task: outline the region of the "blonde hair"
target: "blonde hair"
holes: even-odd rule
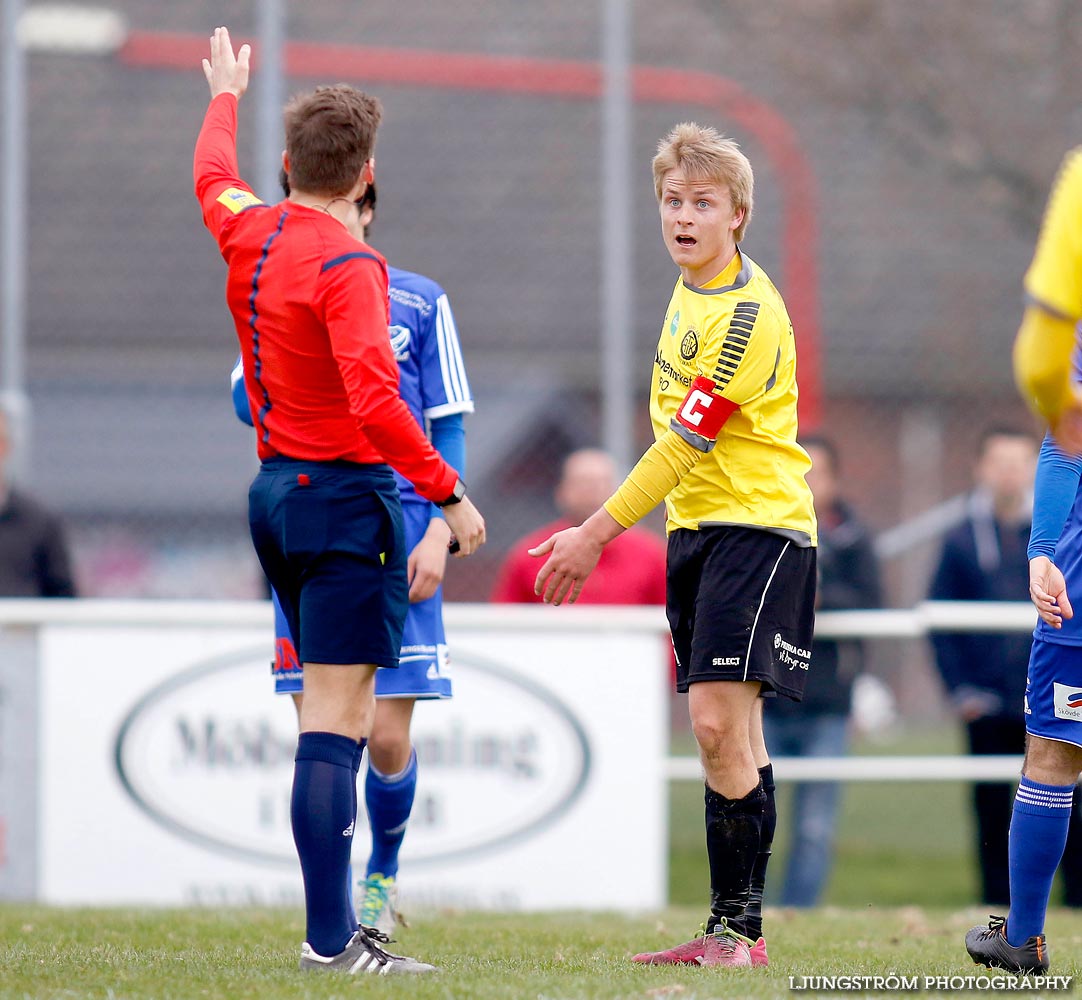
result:
[[[743,220],[733,234],[736,243],[742,240],[752,214],[754,181],[751,164],[733,139],[724,136],[712,127],[704,127],[692,122],[679,123],[659,144],[652,163],[655,192],[660,203],[665,176],[679,166],[687,177],[714,182],[725,186],[729,192],[733,208],[744,210]]]

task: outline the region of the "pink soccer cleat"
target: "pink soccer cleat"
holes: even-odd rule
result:
[[[670,965],[681,964],[710,966],[747,967],[753,964],[748,940],[721,924],[708,934],[702,926],[699,936],[683,944],[661,951],[634,955],[632,961],[643,964],[658,965]],[[763,954],[765,958],[765,944]]]
[[[751,964],[756,967],[767,967],[769,964],[765,939],[761,935],[750,949]]]

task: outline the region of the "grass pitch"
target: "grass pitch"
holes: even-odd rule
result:
[[[847,787],[839,827],[836,864],[820,910],[768,910],[766,930],[772,965],[767,969],[643,968],[627,961],[637,951],[660,949],[690,938],[705,915],[708,879],[704,846],[701,783],[674,783],[670,803],[670,898],[677,907],[647,916],[565,914],[510,915],[452,912],[417,913],[393,949],[437,963],[443,971],[430,977],[342,978],[299,973],[297,964],[304,926],[299,910],[73,910],[0,904],[0,1000],[188,1000],[192,998],[275,1000],[369,996],[449,1000],[594,1000],[704,1000],[722,997],[791,997],[823,995],[817,991],[790,992],[790,977],[821,976],[917,976],[970,976],[986,974],[968,959],[962,941],[967,928],[988,918],[973,902],[977,897],[969,790],[965,783],[856,783]],[[1054,910],[1047,926],[1055,975],[1082,975],[1082,911]],[[957,734],[937,732],[926,738],[905,733],[896,746],[857,748],[857,752],[950,752],[957,749]],[[777,890],[784,872],[791,789],[779,782],[779,832],[768,880],[768,894]],[[694,752],[689,737],[676,751]],[[919,996],[956,995],[921,989]]]
[[[299,911],[124,910],[69,910],[9,905],[0,909],[0,999],[175,1000],[206,997],[228,1000],[299,1000],[364,996],[432,1000],[510,998],[537,1000],[632,1000],[704,1000],[717,997],[792,997],[789,976],[854,975],[919,976],[958,976],[984,974],[968,958],[961,943],[965,930],[982,916],[976,911],[864,908],[769,912],[766,925],[772,965],[767,969],[722,970],[634,966],[627,957],[639,950],[664,946],[691,936],[702,912],[678,908],[650,917],[627,918],[613,915],[505,915],[439,912],[420,916],[401,934],[399,949],[439,964],[441,972],[426,977],[350,978],[302,973],[296,969],[303,927]],[[1056,910],[1048,923],[1054,974],[1078,976],[1082,968],[1082,914]]]

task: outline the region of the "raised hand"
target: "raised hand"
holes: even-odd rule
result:
[[[249,74],[249,66],[251,50],[248,44],[243,45],[235,56],[227,27],[217,27],[210,41],[210,59],[202,59],[203,71],[209,85],[212,99],[223,93],[232,93],[239,99],[247,89]]]

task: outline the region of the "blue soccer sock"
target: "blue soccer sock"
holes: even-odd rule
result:
[[[300,733],[297,746],[291,804],[292,829],[304,880],[308,944],[320,955],[333,956],[342,951],[358,927],[351,899],[341,889],[349,877],[349,866],[357,806],[356,777],[359,757],[357,741],[343,735],[319,732]]]
[[[378,873],[386,877],[397,876],[399,850],[403,840],[415,797],[417,774],[416,751],[412,749],[407,767],[397,774],[386,776],[377,771],[370,758],[365,785],[365,797],[372,835],[372,850],[366,870],[366,876]]]
[[[1059,786],[1042,784],[1022,776],[1016,793],[1009,835],[1009,867],[1011,903],[1006,926],[1007,941],[1013,947],[1020,947],[1031,937],[1042,933],[1053,879],[1065,846],[1072,809],[1074,785]]]

